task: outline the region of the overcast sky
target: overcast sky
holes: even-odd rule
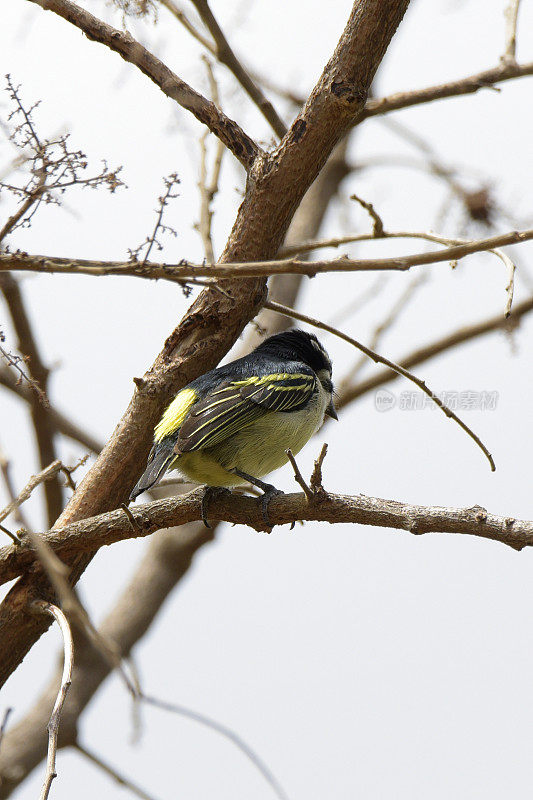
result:
[[[415,536],[376,528],[308,524],[261,535],[240,527],[221,527],[135,652],[146,692],[200,711],[235,729],[267,762],[291,798],[434,800],[530,798],[532,782],[533,555],[480,539],[446,535]],[[178,238],[166,238],[160,258],[202,260],[202,244],[193,224],[198,220],[197,170],[201,127],[135,69],[52,14],[24,0],[14,0],[2,9],[0,74],[10,72],[27,104],[42,100],[35,117],[43,136],[69,130],[73,147],[84,149],[95,172],[104,157],[112,167],[121,163],[127,188],[114,195],[86,190],[69,192],[62,208],[43,207],[30,229],[16,232],[9,244],[34,253],[121,260],[149,234],[164,175],[177,171],[182,182],[169,214]],[[526,321],[512,337],[497,333],[426,363],[416,371],[438,392],[489,392],[492,408],[463,412],[496,458],[496,474],[464,433],[436,410],[401,410],[400,395],[414,388],[404,380],[390,385],[396,405],[381,412],[370,394],[347,409],[305,448],[298,460],[305,475],[324,440],[330,447],[324,470],[326,488],[430,505],[487,507],[491,512],[531,519],[531,348],[533,321]],[[180,290],[169,284],[117,278],[25,276],[23,288],[47,363],[56,366],[49,391],[55,403],[102,440],[109,436],[132,394],[132,376],[144,373],[188,305]],[[147,708],[141,744],[132,747],[130,701],[116,678],[108,681],[82,718],[81,739],[159,798],[268,799],[273,792],[232,744],[190,721]],[[489,182],[502,210],[494,225],[502,233],[533,218],[532,78],[526,78],[466,97],[391,114],[430,141],[444,163],[460,167],[469,188]],[[342,324],[345,330],[365,342],[411,280],[428,275],[399,320],[379,344],[382,354],[395,358],[460,326],[505,311],[507,276],[500,261],[487,253],[461,261],[453,272],[446,263],[387,278],[376,297]],[[496,65],[504,48],[503,0],[413,2],[379,73],[375,93],[384,94],[450,80]],[[211,7],[248,65],[304,95],[312,88],[344,27],[351,3],[213,1]],[[465,228],[464,214],[455,206],[442,213],[448,190],[423,172],[393,166],[356,172],[343,186],[343,200],[330,208],[323,232],[333,235],[370,228],[365,214],[346,199],[354,192],[374,203],[390,230],[442,230],[448,235],[487,235],[483,227]],[[113,605],[148,543],[134,540],[103,548],[79,585],[89,611],[99,621]],[[196,88],[208,92],[200,48],[162,8],[158,25],[130,20],[129,29]],[[51,628],[5,685],[0,707],[14,706],[16,720],[30,707],[56,663],[60,634]],[[16,399],[0,391],[0,445],[11,458],[15,482],[20,488],[37,465],[27,411]],[[123,791],[75,754],[60,751],[53,800],[119,797]],[[328,319],[376,282],[375,275],[321,276],[306,284],[302,310]],[[420,156],[376,118],[365,123],[354,138],[349,157],[354,163],[385,155]],[[243,172],[228,153],[222,168],[222,189],[215,202],[215,250],[221,252],[241,197]],[[268,146],[272,137],[261,116],[219,67],[222,105],[252,135]],[[533,3],[523,0],[520,18],[518,58],[533,60]],[[355,255],[385,255],[419,251],[422,244],[388,241],[345,250]],[[332,356],[337,380],[358,357],[347,344],[320,336]],[[516,299],[526,296],[533,249],[530,243],[511,249],[519,262]],[[18,799],[37,797],[44,770],[42,765],[14,796]],[[105,3],[84,1],[83,5],[118,26],[121,18]],[[70,441],[61,441],[61,456],[70,463],[83,453]],[[288,468],[273,475],[278,488],[296,489]],[[36,525],[43,527],[40,498],[27,505]],[[0,167],[14,156],[10,144],[0,140]],[[5,310],[0,304],[0,327],[11,337]],[[5,92],[0,107],[4,119],[11,109]]]

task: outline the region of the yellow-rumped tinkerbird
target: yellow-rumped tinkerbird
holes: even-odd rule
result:
[[[323,423],[326,415],[338,419],[332,397],[332,365],[328,354],[315,335],[299,330],[291,330],[268,338],[249,354],[230,363],[208,372],[181,389],[165,411],[155,429],[154,442],[145,470],[131,494],[131,500],[157,483],[166,471],[176,469],[187,481],[208,486],[202,505],[202,519],[207,526],[207,502],[210,487],[232,487],[248,482],[264,491],[262,502],[263,516],[268,525],[268,502],[279,491],[259,479],[288,462],[287,449],[296,455]]]

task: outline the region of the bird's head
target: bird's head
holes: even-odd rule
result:
[[[257,352],[269,353],[278,357],[302,361],[315,372],[324,389],[330,397],[330,401],[326,409],[326,414],[336,420],[337,414],[333,403],[332,362],[327,352],[315,335],[298,329],[293,329],[288,331],[269,337],[256,348]]]

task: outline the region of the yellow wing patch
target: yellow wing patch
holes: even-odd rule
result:
[[[175,398],[166,409],[160,421],[155,428],[155,442],[161,441],[164,437],[176,432],[183,422],[189,411],[198,398],[197,394],[193,389],[185,388],[180,391]]]

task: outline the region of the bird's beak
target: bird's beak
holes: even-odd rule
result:
[[[333,402],[333,398],[331,398],[330,402],[325,411],[325,414],[335,420],[338,420],[338,416]]]

